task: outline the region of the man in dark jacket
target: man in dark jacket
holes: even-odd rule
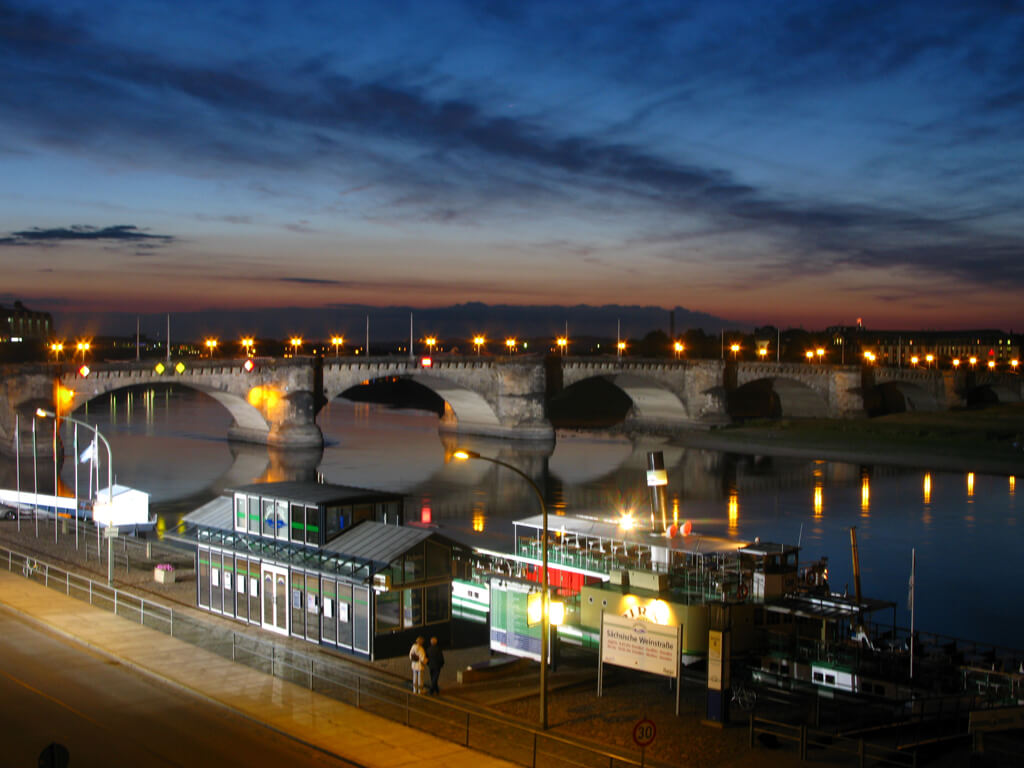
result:
[[[438,694],[439,690],[438,681],[441,670],[445,663],[443,651],[439,646],[437,636],[431,638],[430,643],[426,650],[427,665],[429,670],[430,677],[429,694]]]

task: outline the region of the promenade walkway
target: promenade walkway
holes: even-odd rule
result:
[[[275,677],[270,676],[122,618],[8,572],[0,571],[0,606],[33,623],[109,657],[129,667],[241,714],[254,722],[326,752],[370,768],[392,768],[429,765],[456,768],[511,768],[512,764],[347,705]]]

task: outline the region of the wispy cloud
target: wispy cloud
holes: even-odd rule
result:
[[[133,225],[118,225],[103,227],[83,225],[74,225],[70,227],[58,228],[33,228],[12,232],[6,237],[0,238],[0,245],[16,246],[48,245],[78,241],[127,242],[136,244],[140,247],[150,248],[163,244],[170,244],[175,238],[169,235],[151,234]]]

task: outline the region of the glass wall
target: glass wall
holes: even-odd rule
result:
[[[210,609],[210,548],[202,547],[197,548],[197,604],[201,607]]]

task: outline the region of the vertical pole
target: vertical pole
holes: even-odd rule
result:
[[[410,312],[409,321],[409,358],[412,359],[414,358],[414,343],[413,320],[413,312]]]
[[[136,340],[136,362],[140,361],[140,320],[137,314]]]
[[[75,539],[76,551],[79,547],[79,526],[78,493],[78,423],[74,424],[73,443],[74,490]]]
[[[58,540],[58,527],[57,523],[58,513],[57,503],[58,487],[58,473],[57,450],[57,419],[55,415],[53,426],[53,454],[54,476],[54,488],[53,492],[54,498],[54,538],[55,544]]]
[[[107,585],[112,587],[114,565],[113,550],[113,545],[114,537],[110,535],[111,532],[109,522],[107,528],[108,552]]]
[[[166,360],[169,364],[171,357],[170,330],[170,315],[168,312],[166,320]]]
[[[777,362],[780,362],[781,356],[781,330],[777,328]]]
[[[15,415],[15,445],[16,467],[16,478],[17,500],[16,510],[17,528],[20,533],[21,503],[20,476],[20,416],[17,412]]]
[[[37,465],[37,451],[36,428],[36,419],[33,418],[32,423],[33,464],[34,496],[34,508],[35,530],[36,536],[38,539],[38,488]]]
[[[914,652],[915,608],[915,593],[916,552],[916,548],[912,548],[912,565],[910,581],[910,607],[911,611],[910,634],[910,678],[913,679],[914,673]]]
[[[366,356],[369,357],[370,355],[370,318],[367,313],[366,320],[366,339],[365,346]]]
[[[600,623],[599,646],[597,686],[597,697],[600,698],[603,692],[603,672],[602,649],[600,644],[603,639],[604,611],[601,612]]]
[[[617,322],[617,326],[616,347],[617,356],[621,357],[621,349],[619,343],[621,340],[621,322],[620,318]]]

